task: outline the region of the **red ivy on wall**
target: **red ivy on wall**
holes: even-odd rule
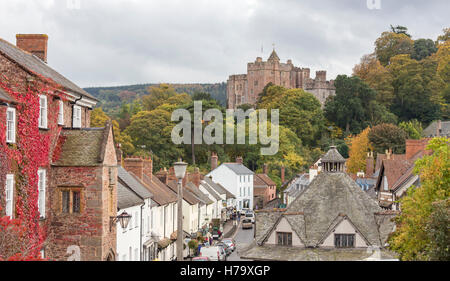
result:
[[[64,94],[58,91],[59,86],[45,78],[40,77],[28,85],[26,92],[17,92],[8,87],[9,79],[4,76],[0,76],[0,87],[10,95],[17,102],[16,109],[17,129],[16,144],[6,144],[6,124],[0,124],[0,175],[5,176],[13,167],[18,166],[15,175],[15,220],[7,224],[7,218],[1,218],[0,225],[0,231],[5,230],[13,231],[27,245],[22,245],[22,252],[8,257],[2,257],[0,252],[0,259],[25,260],[39,258],[41,249],[45,239],[46,227],[39,224],[40,218],[38,207],[38,168],[50,168],[50,154],[54,146],[61,129],[57,123],[59,103],[52,100],[56,96],[65,100]],[[48,103],[47,117],[48,121],[48,130],[40,131],[38,125],[40,106],[38,96],[42,94],[46,94]],[[11,225],[17,227],[11,229]]]

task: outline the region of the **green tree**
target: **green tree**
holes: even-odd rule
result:
[[[335,79],[336,95],[329,98],[325,104],[325,117],[331,122],[333,122],[341,128],[345,130],[347,134],[357,134],[368,126],[378,124],[382,122],[396,122],[396,117],[389,112],[385,107],[376,101],[376,92],[372,89],[357,76],[349,77],[345,75],[340,75]]]
[[[403,129],[407,135],[408,138],[411,139],[421,139],[422,131],[423,131],[421,123],[418,120],[414,119],[413,120],[406,122],[400,122],[399,124],[399,128]]]
[[[156,108],[164,103],[170,98],[177,95],[177,93],[173,87],[166,84],[162,84],[158,87],[152,86],[147,89],[147,90],[149,94],[143,97],[142,98],[143,109],[147,111],[150,111]]]
[[[407,135],[404,130],[392,124],[381,124],[372,128],[369,133],[368,137],[372,146],[376,152],[380,153],[384,153],[388,149],[392,149],[394,153],[405,153],[405,144]]]
[[[257,104],[257,109],[267,109],[269,114],[274,109],[279,109],[280,119],[280,124],[292,130],[301,139],[303,144],[307,146],[312,146],[316,144],[324,128],[325,121],[320,102],[311,94],[306,92],[301,89],[287,89],[280,86],[271,86],[266,89],[265,96],[261,98],[261,102]]]
[[[409,37],[411,37],[411,35],[407,33],[408,28],[403,26],[397,25],[399,26],[393,27],[391,24],[390,28],[391,26],[391,31],[397,34],[403,34]]]
[[[408,191],[407,195],[400,199],[402,213],[396,218],[396,230],[389,240],[390,248],[399,254],[401,260],[448,260],[449,254],[448,231],[448,201],[450,194],[450,144],[448,138],[434,138],[429,143],[426,149],[431,149],[432,155],[426,156],[416,161],[414,171],[420,178],[421,185],[417,187],[411,187]],[[446,211],[446,215],[441,213]]]
[[[412,54],[411,53],[411,58],[417,60],[421,60],[437,52],[437,49],[433,40],[429,39],[419,39],[414,41],[414,50]]]
[[[132,117],[131,122],[125,131],[125,133],[131,137],[133,143],[136,148],[144,151],[151,152],[154,162],[155,169],[158,169],[171,166],[179,157],[182,157],[182,149],[171,141],[171,132],[175,124],[171,120],[171,116],[170,112],[160,109],[156,109],[151,111],[142,111]]]

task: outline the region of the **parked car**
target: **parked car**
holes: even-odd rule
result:
[[[216,240],[220,238],[220,235],[218,230],[213,230],[212,233],[212,238]]]
[[[251,228],[249,229],[253,228],[253,224],[251,219],[249,219],[245,218],[242,222],[242,229],[246,229]]]
[[[236,248],[236,244],[235,241],[231,238],[226,238],[222,239],[222,242],[228,245],[233,252]]]
[[[252,211],[248,208],[244,208],[240,210],[241,217],[243,215],[245,215],[248,211]]]
[[[225,250],[227,256],[228,256],[233,252],[231,248],[225,243],[223,242],[218,242],[220,243],[216,243],[215,245],[221,247]]]
[[[245,215],[246,220],[247,219],[250,219],[254,225],[255,221],[255,217],[253,212],[247,212]]]
[[[208,247],[202,247],[200,251],[200,256],[203,257],[207,257],[212,261],[226,261],[226,253],[223,247],[217,246],[210,246]]]
[[[191,260],[194,261],[211,261],[209,257],[203,256],[199,256],[201,257],[195,257]]]

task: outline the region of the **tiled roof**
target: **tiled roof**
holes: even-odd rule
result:
[[[157,203],[162,206],[167,204],[172,203],[177,201],[177,194],[173,191],[168,186],[163,183],[154,175],[152,175],[152,180],[148,175],[144,174],[143,177],[143,181],[144,185],[148,188],[153,195],[153,200]]]
[[[61,147],[60,154],[53,157],[58,159],[52,164],[55,166],[99,166],[103,161],[104,155],[104,151],[109,132],[108,126],[105,128],[84,128],[75,130],[71,129],[63,129],[59,137],[58,143]],[[59,152],[56,149],[55,154]]]
[[[409,161],[398,159],[384,159],[382,162],[382,166],[381,171],[383,171],[383,175],[386,176],[389,191],[390,190],[394,189],[394,185],[400,177],[406,173],[411,166],[411,164]],[[380,176],[379,181],[381,181],[381,177]]]
[[[117,205],[119,209],[123,209],[128,208],[134,206],[140,205],[144,203],[144,201],[132,191],[128,188],[123,185],[119,182],[117,186],[117,195],[118,205]]]
[[[144,199],[151,198],[153,195],[138,179],[135,175],[131,172],[126,171],[123,167],[119,166],[118,169],[118,179],[121,183],[129,188],[133,191],[139,196]]]
[[[276,185],[276,183],[274,183],[272,179],[271,179],[265,174],[257,174],[253,177],[254,179],[254,187],[267,187]]]
[[[254,173],[242,164],[236,163],[225,163],[221,165],[223,165],[227,167],[233,171],[235,173],[239,175],[253,175]]]
[[[200,202],[189,190],[183,189],[183,199],[189,203],[189,204],[194,205],[200,203]],[[172,180],[168,182],[168,184],[169,188],[177,194],[178,194],[178,189],[177,182],[176,180]]]
[[[50,79],[62,86],[66,89],[73,92],[84,96],[94,100],[99,101],[97,99],[50,67],[44,62],[37,57],[0,38],[0,53],[4,54],[7,57],[12,60],[26,69],[30,72],[37,74]]]

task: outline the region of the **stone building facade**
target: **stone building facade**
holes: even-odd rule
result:
[[[294,66],[290,59],[285,63],[280,62],[280,59],[274,49],[267,61],[263,61],[261,57],[257,57],[255,62],[248,63],[247,68],[247,74],[230,75],[227,84],[227,108],[236,108],[240,105],[245,104],[255,105],[264,88],[269,82],[289,89],[300,88],[313,94],[323,105],[328,97],[335,94],[335,89],[333,80],[329,81],[326,80],[326,71],[316,71],[316,75],[314,79],[310,77],[310,68],[301,68]]]
[[[41,253],[46,258],[53,260],[116,260],[116,224],[111,224],[111,218],[115,217],[117,209],[117,162],[111,123],[102,128],[90,128],[90,112],[97,102],[95,98],[46,64],[48,35],[40,34],[17,35],[16,46],[0,38],[0,105],[0,120],[1,128],[7,131],[13,127],[14,141],[6,144],[9,148],[16,147],[21,150],[20,144],[28,141],[20,134],[21,124],[17,121],[27,117],[22,115],[20,108],[26,106],[9,94],[7,90],[23,95],[29,88],[38,86],[46,91],[39,90],[39,112],[38,137],[43,138],[48,137],[48,142],[35,149],[45,150],[46,159],[40,159],[38,174],[38,205],[40,219],[39,224],[43,230],[44,242]],[[7,188],[12,201],[11,207],[6,214],[4,200],[0,202],[2,209],[0,216],[8,215],[13,218],[17,218],[16,207],[17,196],[21,191],[17,181],[21,177],[17,162],[8,158],[9,162],[0,169],[0,196],[3,200]],[[8,122],[4,112],[10,110],[15,112],[14,122]],[[5,157],[0,148],[0,158]]]

